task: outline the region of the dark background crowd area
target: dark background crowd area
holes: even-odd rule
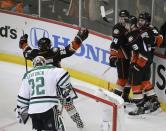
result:
[[[139,13],[144,12],[149,12],[152,16],[152,24],[158,28],[163,36],[164,36],[164,42],[163,46],[166,47],[166,0],[153,0],[155,1],[149,0],[148,1],[142,0],[82,0],[81,9],[82,14],[81,19],[81,26],[86,27],[93,30],[106,35],[111,36],[112,34],[112,28],[117,21],[118,13],[121,9],[126,9],[132,14],[136,16],[138,16]],[[0,8],[4,10],[14,11],[19,13],[23,13],[35,16],[37,17],[41,17],[55,20],[75,25],[79,25],[79,0],[39,0],[26,0],[0,0]],[[107,16],[109,20],[109,22],[104,21],[102,17],[101,16],[101,9],[100,11],[101,6],[104,6],[106,13],[107,11]],[[116,3],[117,1],[117,5],[116,7]]]

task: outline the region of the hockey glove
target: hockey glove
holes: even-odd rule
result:
[[[22,107],[24,108],[18,107],[15,109],[16,113],[16,119],[18,123],[22,124],[26,124],[27,121],[29,117],[28,111],[28,107]]]
[[[74,40],[79,43],[81,43],[86,39],[87,39],[89,33],[88,29],[84,28],[86,29],[82,28],[78,31],[77,35],[76,35]]]
[[[110,56],[109,59],[109,65],[112,67],[116,67],[117,59],[117,57],[115,56]]]
[[[85,29],[81,28],[78,32],[74,39],[74,41],[72,41],[71,45],[70,43],[70,48],[72,51],[76,51],[81,45],[83,41],[87,38],[89,33],[88,29]]]
[[[28,36],[26,33],[25,35],[21,36],[19,43],[19,48],[22,49],[26,48],[28,46],[27,42]]]

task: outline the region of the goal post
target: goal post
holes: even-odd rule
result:
[[[88,121],[85,125],[86,127],[86,124],[90,126],[91,123],[92,125],[96,127],[95,131],[101,131],[100,126],[101,126],[103,117],[103,113],[109,112],[112,114],[108,118],[110,117],[111,125],[111,127],[109,131],[124,131],[124,102],[122,98],[111,92],[107,90],[99,88],[83,86],[78,85],[73,87],[75,87],[75,90],[79,96],[80,99],[83,99],[82,102],[76,102],[76,108],[83,118],[85,117],[86,119],[82,121],[86,121],[88,119],[92,119],[93,122]],[[89,128],[90,129],[86,129],[86,131],[94,130]],[[86,102],[86,105],[83,107],[80,106],[85,104]],[[88,109],[82,109],[86,107],[85,106],[87,106]],[[91,117],[95,117],[96,119],[91,118]],[[86,117],[87,114],[89,117]],[[95,111],[97,112],[95,115]],[[104,115],[108,115],[106,114],[104,114]],[[106,112],[103,111],[105,110]],[[102,120],[97,120],[100,119]],[[101,111],[98,111],[99,110]]]

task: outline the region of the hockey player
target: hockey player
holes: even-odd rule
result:
[[[36,56],[40,55],[44,57],[46,60],[47,64],[52,64],[57,67],[61,67],[60,63],[63,58],[69,57],[75,53],[76,51],[81,45],[84,40],[87,39],[89,32],[87,29],[82,29],[84,28],[80,29],[74,39],[69,45],[64,48],[55,47],[51,47],[51,42],[49,38],[45,38],[45,37],[40,39],[37,44],[38,44],[38,49],[32,49],[28,44],[28,40],[27,42],[28,36],[27,34],[26,34],[21,37],[19,42],[19,46],[23,51],[23,52],[25,59],[29,60],[33,60]]]
[[[144,92],[151,102],[152,103],[151,106],[152,108],[148,111],[152,112],[159,108],[159,104],[152,85],[150,81],[149,80],[149,73],[151,68],[150,68],[152,56],[151,55],[151,51],[148,47],[148,44],[145,43],[147,38],[149,38],[150,37],[147,32],[141,32],[137,27],[137,18],[133,16],[130,16],[130,17],[126,24],[126,30],[127,28],[129,32],[127,35],[128,40],[131,51],[130,71],[129,75],[131,87],[132,87],[133,95],[133,102],[136,104],[137,108],[136,110],[129,112],[129,115],[137,115],[146,113],[146,108],[144,107],[145,105]]]
[[[46,38],[41,38],[38,42],[38,49],[33,49],[28,45],[27,40],[28,37],[27,34],[23,35],[20,39],[19,46],[22,50],[23,48],[23,52],[25,59],[32,60],[37,56],[39,55],[43,56],[46,60],[47,65],[48,64],[52,64],[57,67],[61,67],[60,63],[61,61],[61,59],[68,57],[74,54],[76,51],[81,45],[84,40],[88,37],[89,32],[87,29],[83,29],[83,28],[79,30],[73,41],[69,45],[64,48],[60,48],[58,47],[56,48],[52,47],[51,49],[51,43],[50,39]],[[83,128],[83,123],[80,124],[80,122],[78,123],[76,118],[78,114],[79,115],[75,107],[73,103],[73,99],[69,101],[66,101],[65,105],[64,103],[64,107],[73,121],[76,123],[78,128]],[[78,115],[78,121],[80,118]]]
[[[21,89],[20,87],[17,99],[17,103],[16,114],[18,122],[26,124],[26,122],[28,118],[28,116],[30,116],[32,120],[33,129],[35,129],[38,131],[46,130],[55,131],[65,131],[65,129],[62,121],[61,116],[63,105],[59,104],[64,100],[71,100],[70,96],[70,92],[72,87],[70,82],[70,78],[69,73],[64,70],[63,68],[55,68],[54,66],[50,65],[46,65],[46,61],[44,57],[40,56],[37,56],[33,61],[33,67],[30,71],[26,72],[22,80]],[[77,119],[79,117],[78,113],[77,115]]]
[[[129,97],[130,87],[128,84],[128,75],[129,71],[128,71],[130,59],[130,55],[128,49],[126,35],[127,31],[125,28],[125,19],[128,19],[129,15],[129,12],[126,10],[121,10],[119,14],[119,23],[116,24],[113,28],[112,37],[113,35],[113,42],[111,43],[110,50],[110,56],[109,58],[110,62],[110,66],[113,67],[117,67],[118,78],[117,83],[117,87],[115,88],[114,93],[118,95],[123,97],[124,99],[124,101],[129,102]]]
[[[156,27],[155,27],[150,24],[151,22],[151,17],[149,13],[145,12],[144,13],[140,13],[138,19],[138,24],[137,24],[142,35],[142,37],[144,42],[147,46],[150,53],[150,57],[148,61],[150,65],[153,63],[154,51],[156,47],[160,47],[163,42],[163,36],[160,34],[159,33]],[[151,95],[150,97],[147,95],[146,94],[150,94],[149,93],[145,93],[145,95],[145,99],[146,103],[145,105],[148,110],[149,108],[151,112],[157,110],[158,106],[159,108],[159,103],[156,96],[151,98]],[[150,68],[147,71],[146,78],[142,83],[146,84],[145,85],[150,82],[151,74],[151,66],[148,67]],[[144,91],[147,92],[147,90]],[[156,107],[153,106],[156,105]]]
[[[154,36],[154,41],[153,39],[148,43],[152,43],[148,46],[151,46],[152,50],[152,54],[154,52],[155,48],[156,47],[160,47],[163,42],[163,37],[159,32],[157,28],[155,26],[151,25],[151,15],[147,12],[143,12],[145,13],[140,13],[138,19],[138,24],[137,24],[139,29],[140,29],[141,32],[147,32],[151,35]],[[153,41],[155,42],[152,42]]]

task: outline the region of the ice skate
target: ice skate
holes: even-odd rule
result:
[[[136,110],[135,108],[135,110],[128,113],[129,115],[133,116],[138,115],[145,114],[145,108],[140,106],[139,108],[138,106]]]
[[[156,96],[152,96],[147,100],[146,101],[144,105],[146,112],[146,113],[150,113],[154,112],[158,109],[160,108],[160,104]]]
[[[136,105],[137,108],[135,110],[131,111],[127,114],[132,115],[134,115],[132,116],[137,115],[145,114],[145,106],[144,108],[145,100],[143,99],[139,99],[141,100],[133,100],[133,101]]]
[[[158,98],[154,98],[154,99],[150,101],[150,107],[149,108],[150,112],[155,112],[159,107],[160,109],[160,104],[158,100],[156,99]]]

